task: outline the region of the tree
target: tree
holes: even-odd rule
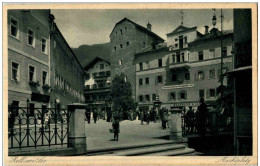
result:
[[[125,119],[127,119],[128,113],[131,110],[135,110],[136,108],[136,103],[135,103],[133,98],[132,97],[132,90],[130,82],[126,81],[125,76],[122,72],[120,75],[116,75],[113,79],[112,82],[111,91],[109,95],[108,96],[108,102],[112,103],[112,112],[119,111],[121,117]]]

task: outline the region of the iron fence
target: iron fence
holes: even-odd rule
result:
[[[29,102],[27,102],[27,107],[19,107],[10,105],[8,109],[8,149],[20,148],[18,149],[29,147],[47,146],[58,145],[64,146],[65,145],[69,146],[68,142],[69,136],[68,138],[69,128],[69,121],[70,115],[68,111],[60,108],[58,104],[55,105],[55,108],[29,108]]]
[[[185,111],[182,111],[181,117],[182,121],[182,134],[184,135],[201,134],[201,130],[203,130],[204,130],[205,134],[216,135],[218,134],[227,132],[228,133],[233,132],[233,117],[231,116],[226,116],[216,112],[214,113],[210,113],[205,119],[205,123],[202,125],[200,123],[198,118],[195,113],[193,117],[187,117]],[[201,127],[202,127],[204,128],[202,129]]]

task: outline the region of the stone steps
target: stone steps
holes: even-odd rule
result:
[[[171,141],[166,141],[162,143],[153,144],[149,143],[145,143],[141,145],[136,145],[117,147],[97,150],[88,151],[87,154],[89,156],[95,156],[99,155],[108,156],[173,156],[182,155],[191,156],[195,154],[195,153],[194,149],[188,148],[187,149],[186,144],[181,144]]]

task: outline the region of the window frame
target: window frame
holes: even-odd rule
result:
[[[197,80],[203,80],[204,78],[204,72],[201,70],[197,72]],[[201,78],[199,77],[200,73],[202,73],[202,77]]]
[[[19,20],[12,16],[10,16],[10,36],[18,40],[21,40],[19,38],[20,34],[19,25]],[[16,36],[13,36],[12,33],[12,19],[17,22],[17,24],[16,29],[17,27],[17,32]]]
[[[182,100],[186,100],[187,98],[187,91],[180,91],[179,94],[179,99]],[[183,95],[181,94],[184,94],[184,98],[180,97]]]
[[[163,66],[162,63],[162,58],[159,58],[158,61],[158,67],[162,67]],[[160,64],[161,64],[161,65],[160,66]]]
[[[209,79],[211,79],[215,78],[216,72],[215,74],[215,69],[210,69],[209,72]],[[213,76],[211,78],[211,71],[213,71]]]
[[[143,95],[139,95],[138,97],[138,101],[141,102],[143,102]],[[141,99],[141,100],[140,101],[140,99]]]
[[[201,93],[203,90],[203,97],[202,98],[205,98],[205,90],[203,89],[199,89],[199,97],[201,98]]]
[[[204,56],[203,51],[199,51],[198,54],[198,61],[203,61],[204,60]],[[200,57],[202,54],[202,59],[200,59]],[[200,53],[201,53],[201,54],[200,55]]]
[[[185,80],[188,81],[190,80],[190,72],[186,72],[185,75]],[[187,76],[188,73],[188,79],[187,79],[186,75]]]
[[[122,59],[119,59],[118,61],[118,65],[121,66],[122,66],[122,62],[123,64]]]
[[[149,81],[149,77],[146,77],[145,80],[145,85],[149,85],[150,79]]]
[[[143,85],[143,78],[140,78],[138,79],[139,81],[138,85],[141,86]]]
[[[148,94],[145,95],[145,100],[146,102],[150,102],[150,95]],[[147,99],[149,99],[147,100]],[[148,97],[148,98],[147,98]]]
[[[12,60],[11,61],[11,80],[15,81],[20,82],[20,74],[21,74],[20,70],[21,66],[20,68],[20,62],[19,62]],[[14,63],[18,64],[17,77],[16,81],[14,78],[13,80],[13,65],[12,64]]]
[[[48,72],[46,70],[42,70],[41,74],[42,72],[42,76],[41,78],[42,80],[41,79],[42,86],[45,85],[49,85],[48,76]],[[45,84],[43,84],[43,73],[46,72],[46,79],[45,77],[46,81],[45,79]]]
[[[209,89],[209,97],[216,97],[216,90],[214,89]],[[211,91],[212,92],[214,92],[214,96],[211,95]],[[213,90],[214,91],[212,91],[212,90]]]
[[[101,71],[102,70],[104,69],[104,64],[100,64],[99,66]],[[102,67],[101,68],[101,66],[102,66]]]
[[[141,61],[139,64],[139,71],[143,71],[143,63]]]
[[[36,82],[37,78],[36,77],[36,66],[29,64],[28,65],[28,81],[32,81]],[[34,71],[33,80],[30,80],[30,66],[33,67],[34,67]]]
[[[157,83],[163,83],[163,79],[162,75],[158,75],[156,79],[157,79]],[[160,82],[158,81],[159,79],[157,78],[161,77],[161,81]]]
[[[43,35],[41,38],[41,52],[47,55],[48,54],[47,51],[48,50],[47,37],[46,39]],[[44,53],[42,50],[43,46],[43,41],[42,43],[43,38],[46,42],[45,49]]]
[[[27,31],[27,45],[29,45],[31,47],[35,48],[35,32],[32,28],[28,26]],[[30,31],[34,32],[33,33],[33,41],[32,45],[30,44],[29,43],[29,35],[30,37],[29,32]]]
[[[169,97],[170,101],[175,101],[176,99],[176,92],[169,92]],[[172,99],[172,95],[173,93],[173,97]]]

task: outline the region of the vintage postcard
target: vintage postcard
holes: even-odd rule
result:
[[[5,3],[3,7],[3,71],[4,161],[4,165],[206,165],[257,165],[257,21],[257,3],[251,3],[57,3],[11,4]]]

